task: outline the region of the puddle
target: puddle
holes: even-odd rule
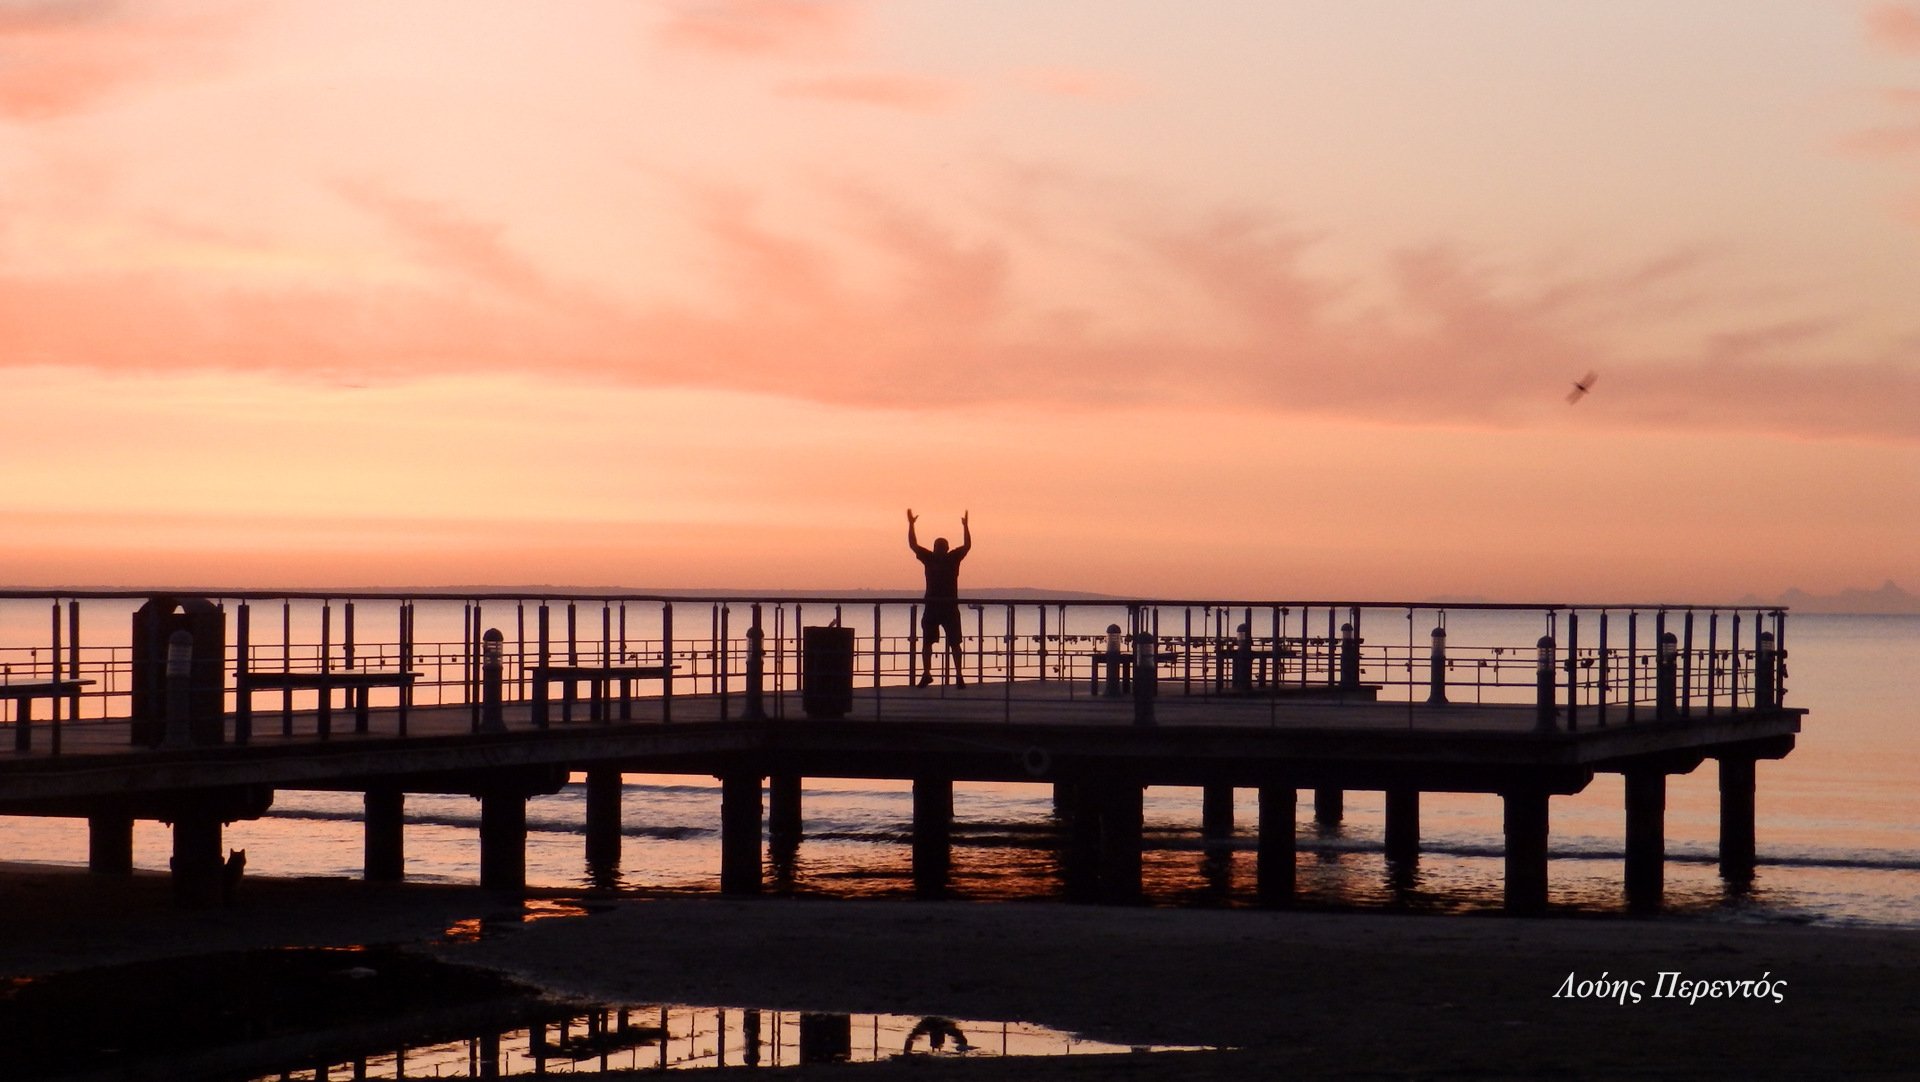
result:
[[[495,973],[441,961],[403,948],[360,946],[337,948],[277,948],[161,959],[39,976],[0,979],[0,1078],[140,1077],[272,1082],[331,1079],[508,1078],[553,1074],[875,1062],[1211,1050],[1200,1047],[1103,1043],[1030,1023],[887,1014],[833,1014],[723,1007],[647,1004],[604,1005],[561,1000]],[[576,915],[559,905],[537,907],[515,919],[545,919]]]
[[[886,1014],[834,1014],[692,1006],[633,1005],[574,1009],[571,1013],[505,1031],[475,1035],[256,1076],[251,1082],[318,1082],[323,1079],[484,1078],[532,1077],[551,1074],[715,1069],[731,1067],[778,1067],[916,1059],[974,1059],[1214,1050],[1206,1046],[1126,1045],[1096,1041],[1029,1023]]]
[[[456,920],[440,933],[439,942],[446,944],[473,943],[491,935],[543,920],[587,917],[611,909],[609,905],[596,905],[569,898],[527,899],[515,910]]]

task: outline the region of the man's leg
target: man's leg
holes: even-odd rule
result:
[[[951,656],[955,686],[963,686],[965,682],[963,674],[964,654],[959,615],[957,611],[949,616],[945,629],[948,651]]]
[[[921,675],[916,686],[923,687],[929,686],[933,681],[932,665],[933,647],[939,624],[923,618],[922,627]]]

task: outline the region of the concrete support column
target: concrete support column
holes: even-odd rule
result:
[[[762,854],[763,840],[762,780],[760,775],[740,773],[721,776],[722,790],[721,889],[723,894],[748,895],[760,893],[763,881]]]
[[[916,893],[923,897],[938,897],[946,891],[951,861],[950,852],[953,784],[950,779],[922,777],[914,780],[912,793],[913,815],[913,871]]]
[[[623,775],[617,768],[597,767],[586,771],[586,796],[585,819],[586,841],[585,855],[591,877],[597,880],[615,878],[621,864],[623,843]]]
[[[89,815],[89,870],[95,874],[127,875],[132,873],[133,831],[133,816],[112,811]]]
[[[1406,864],[1417,860],[1419,849],[1420,823],[1420,790],[1411,787],[1389,788],[1385,794],[1385,848],[1388,861]]]
[[[368,881],[398,882],[404,879],[404,792],[396,786],[383,786],[369,789],[364,796],[364,876]]]
[[[1314,792],[1314,817],[1316,822],[1325,826],[1339,825],[1343,817],[1343,790],[1336,788],[1316,788]]]
[[[1209,841],[1226,841],[1232,838],[1234,831],[1234,790],[1233,786],[1216,784],[1203,787],[1202,800],[1202,837]]]
[[[1110,904],[1136,903],[1141,897],[1142,846],[1144,787],[1137,781],[1121,780],[1100,784],[1100,833],[1099,837],[1100,901]]]
[[[1258,802],[1258,847],[1256,863],[1257,895],[1263,904],[1286,904],[1293,900],[1296,882],[1295,810],[1297,795],[1295,788],[1283,786],[1260,786]]]
[[[517,789],[503,789],[481,794],[480,853],[480,884],[488,890],[521,891],[526,885],[526,796]]]
[[[797,847],[803,833],[802,778],[797,775],[779,774],[768,778],[769,806],[769,832],[775,846]]]
[[[224,854],[222,850],[222,823],[217,815],[197,812],[182,816],[173,823],[171,871],[176,900],[189,905],[217,904],[222,896]]]
[[[1720,875],[1734,885],[1750,883],[1754,876],[1756,857],[1755,822],[1756,760],[1749,757],[1728,756],[1719,759],[1720,817]]]
[[[1657,912],[1661,907],[1663,891],[1664,825],[1666,774],[1656,769],[1639,769],[1625,772],[1626,847],[1625,870],[1627,900],[1631,911],[1644,913]]]
[[[1100,811],[1093,783],[1083,782],[1056,782],[1054,788],[1055,810],[1063,832],[1060,857],[1063,883],[1068,899],[1075,901],[1094,901],[1099,897],[1100,829]]]
[[[1548,793],[1535,790],[1521,790],[1504,793],[1505,867],[1505,910],[1516,915],[1536,915],[1545,911],[1547,898]]]

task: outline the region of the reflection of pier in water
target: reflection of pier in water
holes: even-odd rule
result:
[[[37,646],[0,642],[15,740],[0,742],[0,815],[85,816],[94,871],[130,871],[134,819],[173,823],[173,879],[187,901],[219,899],[222,824],[263,815],[281,788],[362,792],[367,879],[403,879],[406,795],[445,792],[478,798],[480,885],[514,892],[526,886],[527,799],[586,775],[585,858],[597,875],[620,866],[622,772],[719,776],[720,890],[749,895],[790,864],[804,834],[803,779],[885,778],[912,782],[915,887],[935,896],[949,883],[955,781],[1048,784],[1064,835],[1064,878],[1069,895],[1126,903],[1141,898],[1142,794],[1147,785],[1201,788],[1203,834],[1229,838],[1235,788],[1258,791],[1256,890],[1262,902],[1288,903],[1296,892],[1295,806],[1308,789],[1316,822],[1338,823],[1345,789],[1385,792],[1385,854],[1402,871],[1419,859],[1422,793],[1494,793],[1504,802],[1505,903],[1515,913],[1547,908],[1549,799],[1582,792],[1600,772],[1624,775],[1625,896],[1635,910],[1661,907],[1668,777],[1718,762],[1721,874],[1737,888],[1754,877],[1756,765],[1791,752],[1804,710],[1785,706],[1785,612],[1669,606],[1462,605],[998,599],[969,602],[965,671],[919,672],[918,612],[912,599],[585,596],[227,595],[0,593],[0,616],[31,606]],[[82,603],[121,611],[82,622]]]
[[[1187,1046],[1132,1046],[1089,1040],[1029,1023],[976,1021],[887,1014],[858,1015],[730,1008],[649,1005],[577,1009],[527,1025],[361,1053],[256,1076],[255,1082],[324,1082],[335,1079],[511,1078],[620,1071],[660,1071],[738,1067],[785,1067],[844,1062],[873,1062],[905,1057],[1033,1057],[1203,1050]]]

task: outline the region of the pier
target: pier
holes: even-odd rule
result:
[[[478,799],[481,885],[510,892],[525,887],[526,799],[586,775],[585,850],[591,866],[618,867],[622,773],[706,775],[720,779],[721,891],[749,895],[804,841],[803,778],[876,778],[912,783],[915,889],[936,896],[947,881],[955,782],[1025,782],[1052,786],[1071,897],[1121,904],[1140,898],[1142,793],[1147,786],[1197,787],[1196,833],[1231,835],[1234,790],[1258,793],[1256,874],[1261,902],[1284,906],[1295,895],[1295,810],[1309,790],[1316,819],[1337,823],[1347,790],[1384,791],[1388,859],[1418,861],[1422,793],[1495,793],[1504,803],[1505,907],[1523,915],[1546,909],[1552,797],[1579,793],[1601,772],[1625,776],[1623,892],[1636,912],[1661,908],[1667,778],[1715,761],[1721,790],[1720,874],[1737,883],[1753,877],[1757,762],[1790,754],[1805,710],[1785,705],[1786,612],[1663,605],[1446,605],[1423,603],[981,598],[964,601],[967,642],[962,670],[920,672],[917,598],[374,593],[31,591],[0,594],[0,725],[0,816],[73,816],[89,821],[89,867],[105,875],[129,870],[135,819],[172,824],[174,882],[183,901],[209,904],[221,891],[222,825],[266,813],[279,790],[318,789],[364,793],[367,878],[403,879],[406,795],[455,792]]]

